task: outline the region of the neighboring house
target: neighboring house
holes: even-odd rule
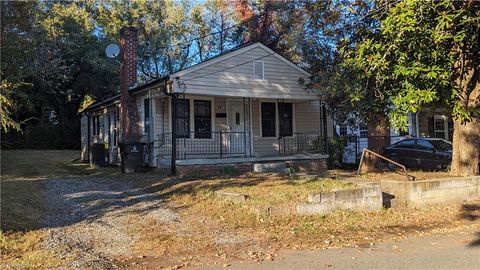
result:
[[[333,122],[315,91],[306,91],[299,81],[300,79],[308,81],[310,74],[290,61],[260,43],[252,43],[232,50],[193,66],[139,86],[130,87],[129,94],[135,98],[139,119],[137,124],[141,134],[141,141],[146,143],[144,163],[152,167],[167,167],[171,165],[172,147],[172,125],[176,125],[176,155],[178,165],[189,165],[247,162],[299,159],[299,155],[303,155],[302,159],[310,159],[314,155],[306,156],[311,153],[318,153],[327,136],[333,136]],[[85,110],[82,119],[82,160],[88,160],[91,144],[99,142],[108,144],[110,164],[119,164],[118,144],[122,139],[120,124],[120,95],[91,106]],[[176,94],[175,113],[172,109],[172,94]]]
[[[441,138],[452,141],[453,135],[453,122],[451,118],[445,110],[441,109],[426,108],[416,113],[409,113],[408,120],[408,132],[401,132],[397,131],[392,128],[389,129],[388,144],[392,144],[397,142],[402,139],[407,135],[414,137],[420,137]],[[343,154],[343,162],[350,164],[356,163],[364,148],[369,148],[368,135],[369,133],[367,125],[360,123],[357,127],[353,128],[347,125],[341,125],[337,123],[335,125],[335,130],[336,134],[347,138],[347,142]]]

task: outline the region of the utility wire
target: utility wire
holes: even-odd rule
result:
[[[261,57],[260,57],[246,61],[236,65],[224,68],[224,69],[216,71],[210,73],[204,74],[190,78],[187,79],[182,81],[183,83],[186,82],[199,78],[205,77],[207,76],[221,72],[240,66],[250,63],[253,61],[259,60],[272,55],[276,53],[274,52],[275,53],[270,53]]]

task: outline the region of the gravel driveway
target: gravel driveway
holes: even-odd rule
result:
[[[44,179],[44,194],[47,207],[47,214],[43,222],[43,227],[48,228],[48,236],[42,239],[42,246],[53,251],[64,261],[68,262],[63,269],[118,269],[118,266],[113,258],[129,254],[130,247],[138,238],[132,233],[133,229],[147,219],[153,219],[163,222],[176,222],[181,218],[174,212],[163,207],[163,200],[155,195],[145,193],[140,189],[123,180],[108,178],[80,177],[78,178],[58,178]]]

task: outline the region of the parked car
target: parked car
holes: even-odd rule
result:
[[[431,138],[412,138],[402,140],[385,148],[384,153],[385,156],[409,168],[429,170],[445,170],[450,166],[452,157],[452,145],[450,142],[443,139]],[[390,163],[388,167],[392,169],[396,166]]]

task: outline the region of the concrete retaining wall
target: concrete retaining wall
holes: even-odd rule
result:
[[[403,205],[414,207],[422,207],[433,204],[453,202],[470,201],[468,200],[480,199],[480,176],[473,176],[471,177],[454,177],[441,179],[414,181],[410,182],[404,181],[399,181],[387,180],[381,181],[381,187],[386,196],[391,198],[390,205],[392,207]]]
[[[350,189],[345,189],[323,193],[315,193],[308,196],[309,203],[296,205],[296,214],[301,215],[325,214],[338,209],[347,209],[355,211],[375,211],[382,208],[382,192],[379,184],[372,184],[356,188]]]

